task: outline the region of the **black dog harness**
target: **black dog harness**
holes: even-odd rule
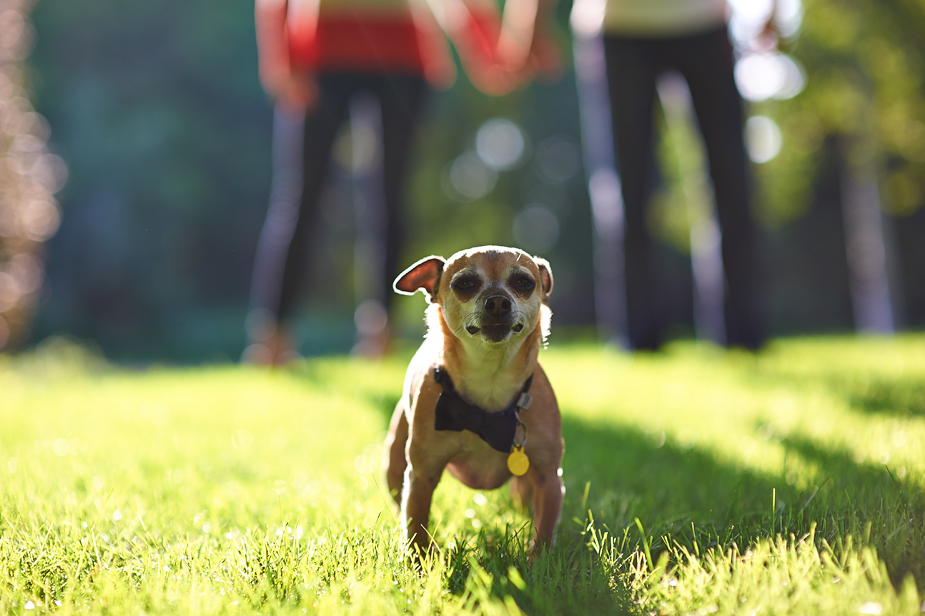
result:
[[[506,454],[512,451],[518,425],[522,426],[518,416],[519,411],[527,409],[533,398],[527,393],[532,383],[533,375],[529,376],[516,401],[501,412],[489,412],[464,400],[456,390],[448,373],[438,365],[434,370],[435,381],[443,388],[436,405],[435,414],[435,429],[439,431],[457,431],[468,430],[476,434],[493,448]]]

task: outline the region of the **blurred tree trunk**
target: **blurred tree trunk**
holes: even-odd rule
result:
[[[898,292],[896,277],[889,274],[894,265],[889,261],[893,251],[888,241],[891,236],[882,211],[879,190],[878,177],[872,140],[863,136],[842,136],[840,140],[841,154],[845,162],[842,168],[841,194],[847,263],[854,321],[856,330],[871,333],[893,333],[897,326],[893,297]]]
[[[58,206],[52,195],[63,185],[66,171],[62,160],[47,150],[49,130],[46,120],[34,111],[28,99],[24,61],[32,47],[33,32],[27,16],[32,4],[29,0],[0,0],[0,349],[17,347],[25,341],[33,309],[40,292],[43,276],[43,265],[39,257],[43,242],[57,231],[60,218]]]

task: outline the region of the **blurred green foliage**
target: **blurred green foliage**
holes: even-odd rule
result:
[[[861,138],[860,146],[841,154],[847,158],[870,156],[881,171],[881,200],[886,213],[901,217],[915,213],[925,201],[925,48],[922,43],[925,32],[925,6],[921,2],[902,0],[888,2],[825,0],[803,0],[805,13],[799,37],[782,43],[802,64],[808,77],[806,90],[791,100],[770,102],[756,109],[777,117],[787,145],[777,159],[761,168],[765,218],[783,222],[800,216],[811,206],[812,182],[817,179],[826,138],[846,136]]]
[[[93,0],[77,5],[60,0],[42,0],[33,13],[37,40],[27,80],[37,108],[49,119],[52,146],[69,163],[69,182],[60,195],[63,212],[61,231],[48,245],[48,282],[40,305],[34,338],[61,332],[96,341],[107,355],[127,358],[236,359],[244,345],[243,325],[253,254],[269,194],[271,109],[257,81],[252,0],[231,0],[219,6],[198,0],[132,4]],[[884,3],[806,0],[802,33],[782,45],[805,67],[807,89],[795,98],[754,104],[750,112],[772,117],[783,130],[783,150],[774,160],[756,167],[756,211],[768,229],[769,309],[774,333],[851,328],[839,200],[839,172],[850,153],[839,146],[841,136],[853,136],[881,172],[883,202],[893,226],[906,324],[925,325],[925,248],[917,238],[925,229],[922,186],[925,181],[925,136],[921,64],[925,19],[921,3],[903,0]],[[545,254],[557,275],[553,306],[558,326],[593,324],[592,229],[582,171],[564,175],[550,174],[541,153],[552,140],[579,148],[579,117],[567,29],[568,1],[557,7],[564,71],[558,82],[537,84],[500,99],[483,96],[461,77],[449,91],[433,94],[418,140],[408,206],[411,223],[403,262],[485,243],[514,244],[513,221],[527,207],[539,205],[556,215],[559,227],[558,243]],[[354,217],[347,169],[335,166],[312,256],[314,277],[301,325],[304,353],[347,351],[352,343]],[[683,331],[691,331],[691,284],[685,244],[692,218],[680,171],[697,165],[696,139],[664,133],[662,186],[653,203],[652,226],[666,244],[671,308]],[[478,127],[498,115],[515,121],[525,133],[528,148],[518,166],[500,173],[493,191],[467,202],[456,201],[445,187],[451,162],[472,149]],[[398,300],[398,332],[415,337],[422,331],[420,299]]]

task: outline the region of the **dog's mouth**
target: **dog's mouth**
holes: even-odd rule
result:
[[[519,321],[513,324],[507,323],[498,323],[488,324],[484,323],[480,326],[472,324],[468,325],[465,329],[472,337],[480,334],[487,340],[491,342],[500,342],[506,339],[510,333],[519,334],[524,328],[524,323]]]

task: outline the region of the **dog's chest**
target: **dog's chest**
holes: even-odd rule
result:
[[[516,395],[520,392],[523,385],[520,381],[510,376],[495,373],[482,376],[475,375],[458,384],[457,387],[463,397],[472,403],[488,411],[501,411],[508,407]]]
[[[503,387],[466,387],[462,392],[463,397],[478,406],[488,411],[501,411],[508,407],[513,399],[520,391],[522,383],[513,382],[505,384]]]

